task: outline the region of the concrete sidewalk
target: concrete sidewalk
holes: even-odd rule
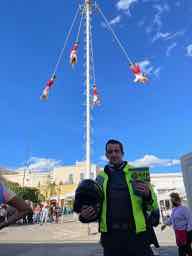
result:
[[[66,222],[68,223],[56,224],[35,225],[19,226],[14,226],[4,229],[0,233],[0,255],[4,256],[8,256],[12,255],[17,256],[76,256],[102,256],[102,249],[99,243],[99,234],[89,235],[88,232],[88,225],[77,222]],[[162,233],[159,228],[156,231],[161,247],[161,256],[177,256],[177,250],[175,244],[175,240],[173,231],[169,228],[168,228]],[[93,233],[96,231],[97,227],[91,225],[91,232]]]

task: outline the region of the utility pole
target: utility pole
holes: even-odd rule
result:
[[[86,31],[86,178],[90,178],[91,166],[91,119],[90,100],[90,25],[91,5],[91,0],[85,0],[85,9],[86,15],[85,13]]]

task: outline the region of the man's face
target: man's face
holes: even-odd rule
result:
[[[106,154],[107,159],[108,159],[110,164],[117,165],[121,163],[123,158],[123,153],[121,152],[121,148],[119,144],[108,144]]]
[[[171,202],[173,207],[180,205],[180,202],[177,202],[179,201],[174,198],[171,198]]]

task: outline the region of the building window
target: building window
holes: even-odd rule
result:
[[[80,173],[80,180],[81,182],[84,178],[84,173]]]
[[[69,174],[69,184],[74,184],[74,175],[73,174]]]

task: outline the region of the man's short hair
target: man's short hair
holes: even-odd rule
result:
[[[123,145],[120,141],[113,139],[111,139],[107,141],[105,148],[105,149],[107,153],[107,148],[109,144],[118,144],[120,146],[121,152],[123,155],[124,153]]]

